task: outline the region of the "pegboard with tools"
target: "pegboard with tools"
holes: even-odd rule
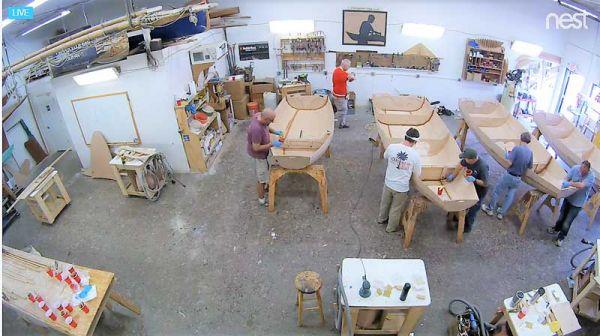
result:
[[[282,68],[285,73],[290,71],[295,72],[299,71],[304,72],[320,72],[324,70],[325,62],[325,54],[326,50],[325,43],[325,36],[323,32],[314,32],[302,37],[284,38],[281,39],[281,52]]]

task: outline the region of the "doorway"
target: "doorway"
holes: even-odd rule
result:
[[[565,73],[557,107],[558,114],[565,117],[577,126],[578,125],[582,114],[583,100],[581,94],[585,81],[585,77],[579,74],[578,74],[567,68]]]

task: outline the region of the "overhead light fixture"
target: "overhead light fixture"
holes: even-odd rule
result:
[[[402,34],[404,35],[423,38],[436,39],[441,38],[445,32],[445,28],[441,26],[433,25],[422,24],[412,23],[403,23],[402,26]]]
[[[519,54],[535,57],[538,57],[543,50],[542,46],[522,41],[516,40],[514,41],[513,41],[511,46],[511,50]]]
[[[35,0],[30,3],[24,6],[25,7],[30,7],[35,8],[39,6],[48,1],[49,0]],[[6,20],[2,20],[1,27],[3,28],[15,21],[12,19],[4,19]]]
[[[274,21],[269,21],[269,28],[271,33],[280,35],[299,34],[304,34],[314,32],[314,20],[276,20]]]
[[[63,17],[70,14],[71,12],[70,10],[66,10],[59,13],[61,14],[44,22],[28,30],[21,34],[21,36],[24,36],[46,25]]]
[[[73,78],[76,83],[81,86],[86,85],[102,82],[114,80],[118,79],[119,71],[114,67],[110,67],[112,68],[107,68],[89,72],[82,74],[73,76]]]

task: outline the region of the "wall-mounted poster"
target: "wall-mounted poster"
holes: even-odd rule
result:
[[[343,31],[342,44],[347,45],[381,46],[385,46],[386,42],[387,22],[387,12],[364,10],[343,10]]]
[[[260,60],[269,59],[269,47],[268,42],[258,42],[254,43],[239,44],[238,46],[240,61],[256,60]]]

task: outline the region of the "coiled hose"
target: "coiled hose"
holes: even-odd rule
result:
[[[140,180],[140,186],[146,196],[147,199],[154,201],[158,200],[160,196],[160,191],[166,182],[173,182],[173,171],[164,154],[162,153],[155,153],[150,156],[146,163],[142,172],[139,176]]]
[[[448,310],[451,314],[455,316],[462,315],[468,310],[472,311],[476,320],[478,324],[479,336],[490,336],[485,326],[478,308],[464,300],[460,299],[455,299],[449,302]],[[456,303],[461,303],[465,305],[465,309],[462,313],[458,313],[452,310],[452,305]]]

